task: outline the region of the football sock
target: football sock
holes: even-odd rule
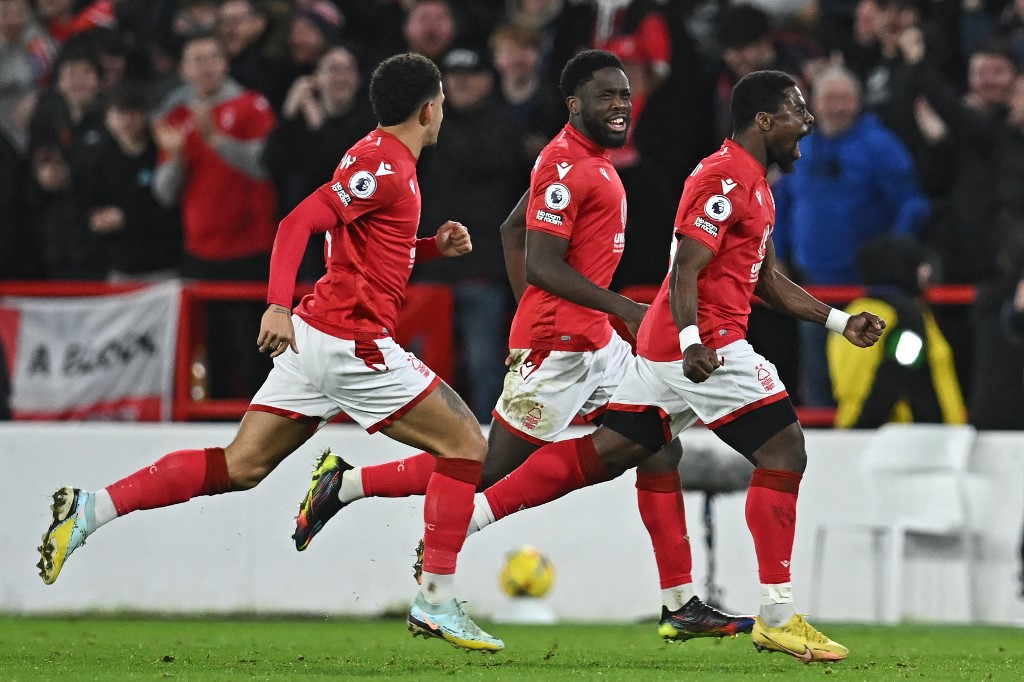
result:
[[[638,506],[642,520],[649,534],[654,552],[662,590],[672,586],[692,583],[692,558],[687,534],[681,482],[678,471],[651,474],[638,471],[636,481]]]
[[[762,584],[762,602],[759,615],[768,627],[780,627],[790,620],[795,613],[791,584],[787,582],[778,584]]]
[[[183,450],[170,453],[148,466],[106,487],[119,517],[137,510],[165,507],[184,502],[196,496],[220,494],[231,491],[231,483],[223,448],[208,448],[204,450]]]
[[[420,453],[413,456],[378,465],[362,467],[351,471],[352,476],[356,476],[357,470],[361,475],[359,486],[359,497],[402,497],[425,494],[429,482],[435,466],[435,457],[428,453]],[[351,501],[346,499],[342,491],[342,502]],[[344,475],[348,477],[349,471]]]
[[[671,611],[675,611],[681,608],[695,596],[695,591],[692,582],[667,588],[661,590],[663,605]]]
[[[474,507],[471,520],[467,534],[467,536],[472,534],[480,530],[495,521],[494,515],[487,500],[486,496],[482,493],[477,493],[474,497]]]
[[[94,493],[94,505],[93,510],[94,514],[94,518],[92,526],[88,531],[91,532],[112,520],[118,516],[117,512],[110,495],[106,489],[102,489]]]
[[[752,477],[746,500],[745,513],[748,527],[752,536],[757,559],[760,582],[764,585],[788,585],[791,580],[790,566],[795,530],[797,498],[801,475],[794,472],[756,468]],[[769,615],[776,623],[781,614]],[[792,605],[788,612],[792,616]]]
[[[354,467],[343,472],[341,482],[338,492],[338,497],[341,502],[347,504],[365,497],[363,481],[361,473],[363,467]]]
[[[422,584],[420,591],[428,603],[437,606],[454,597],[454,574],[435,574],[424,571],[422,575]]]
[[[520,467],[484,492],[495,520],[520,510],[537,506],[561,497],[574,490],[608,480],[612,478],[597,454],[590,435],[577,439],[560,441],[548,444],[534,452]]]
[[[473,498],[482,473],[482,462],[460,458],[436,458],[434,471],[427,486],[424,508],[424,547],[423,568],[424,574],[451,575],[455,573],[457,558],[465,540],[473,509]],[[437,596],[442,585],[432,593],[424,589],[424,596],[430,603],[439,603],[453,595]]]

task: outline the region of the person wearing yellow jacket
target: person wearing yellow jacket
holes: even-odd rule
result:
[[[967,412],[957,376],[952,351],[923,298],[920,273],[923,267],[923,252],[914,240],[904,237],[885,235],[871,241],[858,253],[857,264],[867,288],[867,295],[851,302],[846,311],[872,310],[888,323],[879,342],[872,347],[852,353],[835,339],[828,339],[827,354],[834,395],[837,405],[836,428],[874,428],[888,422],[967,423]]]

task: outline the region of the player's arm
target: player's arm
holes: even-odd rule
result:
[[[791,281],[775,268],[775,254],[773,242],[770,238],[767,242],[767,251],[754,293],[773,308],[796,318],[824,325],[832,331],[840,333],[856,346],[869,347],[878,340],[886,323],[876,315],[865,311],[852,316],[837,308],[833,308],[813,297],[801,287]]]
[[[304,200],[280,222],[276,236],[271,257],[267,299],[268,308],[262,316],[258,340],[259,352],[269,352],[271,357],[276,357],[284,352],[290,346],[294,352],[298,353],[291,317],[291,305],[293,301],[297,272],[311,234],[329,230],[338,221],[338,217],[317,191]]]
[[[526,216],[530,193],[528,189],[500,227],[500,231],[507,273],[510,284],[517,303],[519,302],[528,285],[526,274]]]
[[[421,263],[441,257],[455,257],[467,254],[472,251],[472,242],[467,228],[459,222],[448,220],[438,230],[435,236],[416,239],[416,262]]]
[[[596,285],[565,261],[569,245],[569,239],[537,230],[528,230],[525,239],[525,275],[527,283],[573,303],[619,317],[626,325],[630,332],[635,336],[648,306]]]
[[[699,241],[683,235],[676,235],[677,242],[670,273],[669,300],[673,319],[679,332],[680,349],[683,355],[684,376],[697,383],[705,381],[722,363],[715,351],[703,345],[700,339],[697,324],[698,295],[697,282],[700,273],[715,256],[711,249]]]

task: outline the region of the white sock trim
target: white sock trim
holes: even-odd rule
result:
[[[486,497],[483,493],[476,493],[474,497],[474,507],[469,528],[466,536],[471,535],[494,522],[495,520],[493,512]]]
[[[792,587],[791,583],[782,583],[778,584],[762,584],[762,605],[793,603]]]
[[[361,474],[361,467],[355,467],[342,473],[342,480],[338,495],[340,501],[347,504],[365,497]]]
[[[454,597],[454,591],[455,575],[451,574],[443,575],[424,572],[422,576],[422,585],[420,591],[426,601],[430,604],[437,606]]]
[[[101,526],[118,517],[116,508],[108,491],[105,488],[98,491],[94,494],[94,518],[95,524],[93,530]]]
[[[695,591],[692,583],[686,583],[661,590],[663,605],[671,611],[675,611],[681,608],[695,596]]]

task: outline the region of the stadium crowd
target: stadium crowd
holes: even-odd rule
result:
[[[567,121],[557,87],[559,70],[569,57],[585,47],[605,48],[623,59],[634,95],[630,141],[612,156],[629,198],[627,246],[612,288],[659,284],[668,265],[671,225],[684,179],[730,132],[728,101],[734,82],[756,69],[782,69],[797,78],[818,121],[793,176],[772,178],[778,211],[775,233],[779,259],[794,280],[804,284],[864,284],[940,352],[944,379],[912,381],[945,407],[934,419],[969,420],[981,428],[1024,428],[1024,352],[1008,329],[1024,304],[1018,285],[1024,269],[1024,56],[1024,0],[556,0],[0,0],[0,279],[107,280],[185,278],[265,281],[277,222],[331,175],[344,151],[375,125],[365,90],[371,70],[385,57],[405,50],[424,54],[440,66],[447,100],[445,132],[420,161],[423,235],[450,218],[470,228],[475,252],[459,261],[418,268],[413,281],[444,282],[454,291],[462,371],[457,386],[480,419],[487,420],[501,384],[512,306],[498,228],[528,185],[530,168],[541,148]],[[822,328],[803,329],[760,307],[751,318],[751,341],[771,356],[803,405],[840,407],[853,425],[868,413],[888,416],[891,405],[867,405],[876,392],[843,405],[850,368],[828,355]],[[250,396],[267,372],[236,349],[251,347],[262,306],[222,303],[216,314],[224,355],[210,362],[238,367],[214,393]],[[932,284],[972,284],[978,293],[970,310],[923,307],[921,295]],[[323,272],[322,244],[313,243],[300,270],[300,279],[313,283]],[[858,253],[909,256],[889,259],[896,273],[874,266]],[[899,246],[879,248],[879,238],[899,240]]]

